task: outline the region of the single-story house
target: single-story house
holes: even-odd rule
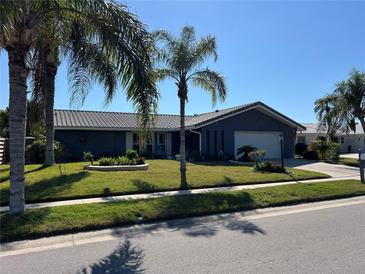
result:
[[[333,141],[340,144],[340,153],[354,153],[359,151],[359,149],[364,150],[365,146],[365,135],[361,125],[358,124],[355,131],[351,131],[348,133],[341,132],[337,132]],[[306,130],[298,129],[296,143],[303,143],[308,145],[310,142],[321,139],[325,140],[327,137],[326,131],[318,128],[319,125],[316,123],[302,123]]]
[[[289,158],[294,156],[296,132],[300,130],[304,131],[305,127],[261,102],[256,102],[239,106],[196,115],[186,116],[186,151],[188,156],[198,152],[204,157],[215,156],[222,154],[235,156],[237,148],[243,145],[252,145],[260,149],[266,150],[266,158],[281,158],[281,147],[285,158]],[[55,128],[55,139],[62,142],[72,159],[80,159],[84,151],[91,151],[97,157],[104,155],[119,155],[125,153],[130,147],[139,151],[146,150],[160,157],[169,157],[179,154],[179,115],[158,114],[156,118],[151,140],[145,143],[144,148],[139,148],[138,122],[136,113],[69,110],[55,110],[54,118]]]

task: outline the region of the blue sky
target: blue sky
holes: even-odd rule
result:
[[[177,34],[184,25],[194,25],[199,36],[210,34],[216,36],[219,56],[218,61],[210,66],[225,75],[228,88],[228,99],[222,104],[218,103],[213,109],[218,109],[260,100],[299,122],[311,122],[316,120],[313,111],[313,101],[332,90],[335,83],[346,78],[354,67],[365,72],[365,2],[352,2],[348,1],[338,2],[301,2],[287,1],[281,2],[271,1],[267,2],[225,1],[124,1],[132,12],[136,13],[142,21],[148,25],[149,31],[162,28]],[[120,89],[112,104],[105,107],[103,103],[104,97],[103,89],[99,85],[94,85],[82,109],[118,111],[133,111],[131,103],[126,102],[124,92]],[[178,113],[179,109],[176,88],[172,80],[159,84],[161,98],[159,105],[159,113]],[[189,100],[186,113],[191,114],[212,111],[209,95],[202,90],[190,88]],[[65,64],[62,64],[57,76],[55,108],[70,109],[67,77]],[[3,50],[0,56],[0,109],[8,105],[8,80],[7,55]]]

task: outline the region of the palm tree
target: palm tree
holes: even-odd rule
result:
[[[26,127],[26,135],[29,136],[39,137],[39,136],[43,131],[44,126],[42,121],[43,119],[43,109],[41,105],[37,101],[32,98],[31,100],[27,100],[27,107],[26,114],[27,112],[26,122],[27,120]],[[4,110],[0,110],[0,137],[9,138],[8,130],[9,132],[9,108],[5,108]]]
[[[351,130],[355,131],[356,127],[356,120],[359,120],[365,132],[365,73],[355,70],[350,73],[349,78],[336,84],[335,90],[330,94],[317,100],[314,107],[321,125],[325,125],[330,132],[336,132],[338,129],[348,133]]]
[[[157,93],[150,76],[151,66],[148,52],[149,46],[147,33],[144,26],[134,16],[127,12],[125,6],[101,0],[75,0],[71,1],[57,0],[46,1],[38,0],[12,0],[7,1],[0,1],[0,47],[5,49],[8,53],[9,61],[9,83],[10,89],[9,104],[10,168],[10,214],[24,213],[24,154],[26,114],[27,80],[30,71],[27,65],[27,59],[31,51],[35,50],[41,43],[44,26],[50,25],[51,31],[55,38],[63,37],[63,31],[68,30],[70,41],[64,49],[65,53],[70,60],[71,80],[71,88],[78,90],[82,98],[87,92],[87,85],[94,78],[88,74],[90,69],[98,70],[98,66],[102,66],[105,64],[93,62],[89,65],[85,64],[87,56],[91,56],[90,48],[84,48],[85,41],[92,41],[99,52],[108,57],[110,63],[116,64],[115,68],[121,84],[126,88],[128,96],[140,114],[140,125],[144,128],[150,124],[150,113],[155,110]],[[58,45],[51,44],[51,50],[55,48],[53,57],[57,57]],[[111,99],[115,93],[113,90],[107,90],[107,99]],[[46,120],[53,118],[53,112],[48,110]],[[49,97],[50,106],[53,110],[53,93]],[[109,75],[103,74],[103,80],[109,81]],[[52,56],[47,55],[46,61],[52,60]],[[84,30],[81,36],[79,30]]]
[[[237,149],[236,152],[237,156],[239,155],[243,155],[239,158],[243,161],[250,161],[249,153],[256,151],[257,151],[257,148],[251,145],[243,145],[243,146]]]
[[[343,83],[338,85],[335,91],[338,100],[336,105],[338,109],[339,115],[342,120],[347,122],[347,127],[354,130],[355,119],[358,119],[365,133],[365,73],[355,70],[350,73],[350,76],[343,85]]]
[[[141,116],[141,130],[146,129],[151,123],[149,114],[155,112],[158,94],[152,82],[144,76],[148,71],[138,71],[150,67],[150,59],[147,51],[149,44],[149,36],[134,16],[123,9],[117,8],[111,5],[104,6],[120,18],[124,20],[123,24],[113,25],[114,18],[103,17],[98,18],[98,14],[94,14],[98,19],[97,24],[90,24],[89,11],[80,18],[80,14],[63,24],[61,29],[56,34],[55,30],[57,23],[50,24],[52,17],[48,21],[48,25],[43,27],[41,43],[36,47],[35,56],[35,68],[33,78],[35,83],[33,93],[43,98],[45,110],[46,138],[46,149],[44,165],[54,165],[54,137],[53,112],[55,88],[55,78],[59,64],[59,51],[69,62],[69,76],[71,83],[71,102],[82,104],[88,92],[89,86],[94,79],[103,84],[106,95],[105,104],[109,103],[114,97],[119,82],[127,91],[127,98],[133,102]],[[131,34],[120,36],[115,34],[129,32]],[[139,73],[142,77],[137,79]],[[145,86],[145,91],[141,88]]]
[[[318,129],[325,130],[327,134],[327,138],[330,140],[334,137],[336,133],[340,126],[339,125],[336,116],[336,111],[335,107],[336,99],[337,98],[332,95],[328,95],[324,97],[316,100],[314,110],[317,116],[319,123]]]
[[[162,66],[155,70],[157,79],[162,80],[169,78],[174,81],[178,89],[177,95],[180,101],[180,160],[181,188],[187,188],[186,169],[185,140],[185,105],[188,99],[188,84],[199,87],[210,93],[213,105],[215,104],[218,98],[223,102],[226,96],[226,86],[223,76],[219,73],[208,68],[202,69],[201,67],[206,60],[211,56],[216,61],[217,57],[215,37],[210,36],[204,37],[197,41],[195,34],[194,28],[187,26],[182,29],[179,37],[174,36],[168,32],[163,30],[157,31],[153,34],[156,41],[157,55],[157,64]],[[159,49],[159,43],[164,46]]]

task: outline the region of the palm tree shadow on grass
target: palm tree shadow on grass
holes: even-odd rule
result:
[[[83,171],[75,173],[59,176],[55,176],[51,178],[44,179],[30,185],[25,185],[25,191],[26,197],[30,196],[32,201],[47,200],[57,199],[59,193],[63,192],[71,187],[75,183],[89,176],[89,173],[86,171]]]
[[[26,214],[20,215],[12,215],[8,213],[2,213],[0,220],[1,232],[1,237],[2,241],[9,241],[27,239],[37,238],[46,236],[44,234],[40,235],[31,231],[31,229],[26,229],[32,227],[33,225],[36,226],[44,222],[47,217],[50,213],[50,208],[41,208],[37,210],[27,210]],[[24,228],[25,225],[28,228]],[[52,233],[48,234],[52,236]],[[6,246],[6,243],[3,244]],[[19,229],[21,232],[20,234]]]
[[[201,161],[203,162],[198,162],[190,163],[191,165],[195,165],[200,166],[198,165],[205,166],[213,166],[211,167],[218,166],[230,166],[230,164],[228,163],[226,163],[222,161],[211,161],[205,162]]]
[[[42,170],[48,167],[45,166],[41,166],[30,170],[25,171],[24,173],[26,174]],[[10,175],[2,178],[0,178],[0,183],[2,183],[8,181],[10,179]],[[9,171],[10,169],[10,167],[6,167],[8,168],[4,168],[0,169],[1,172]]]
[[[126,240],[117,247],[112,253],[87,267],[85,267],[80,271],[76,272],[79,274],[84,274],[88,273],[93,274],[116,273],[121,273],[125,274],[132,273],[144,273],[145,269],[143,268],[144,254],[143,250],[135,246],[133,246],[129,240]]]
[[[132,181],[134,185],[138,188],[139,191],[150,192],[152,192],[156,190],[156,186],[155,185],[143,180],[139,179],[133,179]]]

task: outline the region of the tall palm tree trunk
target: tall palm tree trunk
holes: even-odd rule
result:
[[[44,104],[45,122],[46,130],[45,128],[46,138],[46,142],[45,155],[44,166],[50,166],[55,164],[54,145],[54,107],[55,85],[55,78],[57,71],[57,64],[47,64],[47,72],[46,87],[44,97]]]
[[[186,167],[186,163],[185,142],[185,96],[179,96],[180,100],[180,173],[181,179],[180,188],[183,189],[187,189]]]
[[[24,190],[24,182],[25,146],[26,118],[27,77],[28,73],[25,62],[26,50],[20,47],[16,47],[8,49],[9,61],[9,82],[10,86],[9,109],[9,138],[10,160],[10,201],[9,205],[11,214],[20,214],[24,212],[25,205]]]

